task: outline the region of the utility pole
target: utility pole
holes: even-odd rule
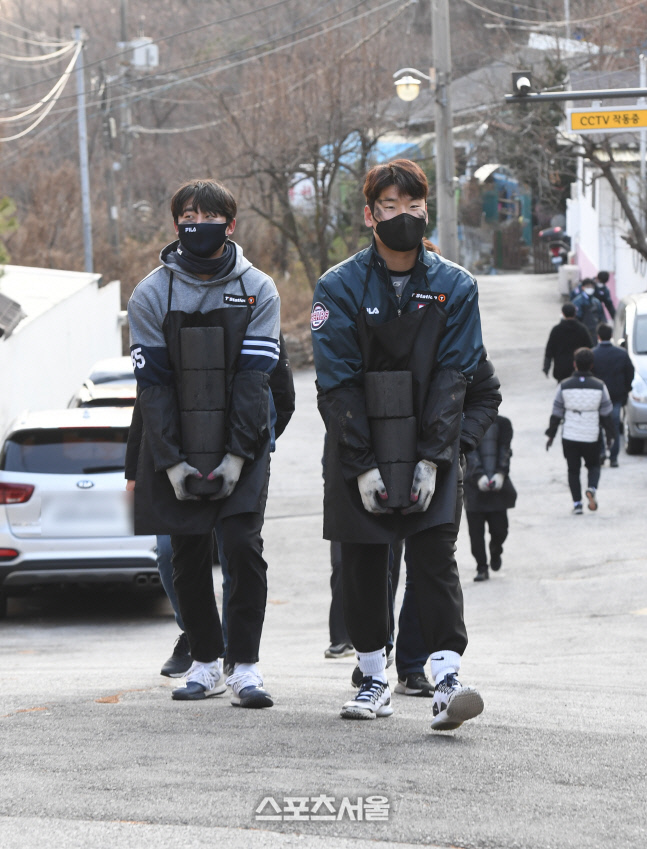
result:
[[[452,118],[452,112],[450,99],[451,67],[451,54],[448,0],[431,0],[432,24],[432,41],[435,75],[436,175],[437,199],[437,218],[439,246],[443,256],[454,262],[459,262],[459,252],[455,190],[455,173]]]
[[[122,100],[121,110],[122,154],[121,170],[123,189],[123,196],[122,209],[125,229],[131,224],[132,199],[132,190],[130,176],[130,166],[132,151],[132,141],[130,132],[131,122],[131,111],[128,97],[124,96]],[[128,50],[128,33],[127,22],[128,0],[121,0],[120,9],[120,19],[121,27],[120,32],[121,40],[120,45],[122,50]],[[126,66],[123,75],[124,87],[127,96],[130,71],[130,57],[127,52]]]
[[[85,268],[85,272],[93,272],[93,255],[89,173],[87,143],[87,133],[85,103],[85,94],[83,56],[83,51],[81,47],[76,64],[78,133],[79,143],[80,167],[82,202],[83,233]],[[74,29],[74,37],[77,42],[82,42],[82,34],[81,27],[77,25]]]
[[[101,95],[101,107],[103,119],[103,138],[106,162],[105,167],[105,182],[108,199],[108,223],[111,245],[116,255],[119,256],[120,250],[119,217],[119,212],[116,199],[114,172],[114,155],[113,146],[117,133],[115,120],[111,113],[111,105],[109,93],[109,82],[102,65],[101,70],[102,81],[100,89]]]

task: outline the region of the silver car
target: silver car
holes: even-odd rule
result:
[[[80,408],[28,413],[16,419],[7,433],[0,454],[0,616],[6,615],[7,596],[28,592],[30,588],[55,584],[126,583],[146,585],[160,585],[156,564],[155,536],[133,536],[132,495],[125,492],[124,466],[127,436],[133,408]]]
[[[614,323],[614,341],[627,350],[635,369],[635,375],[624,413],[624,424],[625,446],[627,454],[639,454],[643,452],[647,437],[647,293],[625,296],[618,305]]]

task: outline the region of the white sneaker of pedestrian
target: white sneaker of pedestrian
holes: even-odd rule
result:
[[[236,663],[233,672],[226,678],[226,683],[232,690],[231,704],[238,707],[259,708],[274,706],[271,695],[263,688],[263,679],[255,664],[242,664]]]
[[[186,675],[184,685],[172,691],[172,698],[176,700],[194,700],[224,693],[226,688],[220,659],[209,663],[193,662]]]
[[[368,676],[364,676],[357,696],[343,705],[340,715],[342,718],[361,719],[373,719],[378,716],[389,716],[393,713],[389,685],[385,683]]]
[[[483,698],[474,687],[461,685],[455,675],[450,672],[440,683],[436,684],[433,701],[433,719],[431,725],[432,730],[452,730],[457,728],[464,722],[480,714],[484,708]]]

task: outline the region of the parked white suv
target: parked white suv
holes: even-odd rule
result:
[[[614,322],[614,341],[626,349],[635,368],[635,375],[625,409],[624,422],[625,450],[629,454],[641,454],[647,441],[647,292],[624,297],[618,305]]]
[[[7,596],[27,592],[31,587],[56,584],[122,583],[159,584],[154,536],[133,536],[132,494],[125,492],[124,464],[128,430],[133,408],[94,407],[27,413],[17,419],[9,429],[0,452],[0,616],[5,615]]]

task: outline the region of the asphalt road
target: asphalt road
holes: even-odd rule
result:
[[[512,477],[519,494],[500,573],[477,585],[465,527],[461,530],[458,553],[470,640],[460,678],[481,688],[485,713],[454,732],[430,732],[431,701],[393,695],[394,716],[370,722],[341,721],[338,708],[351,694],[352,659],[325,660],[329,595],[328,544],[321,539],[321,456],[323,429],[315,405],[312,371],[297,374],[297,412],[275,454],[265,532],[270,594],[260,663],[276,707],[262,711],[234,709],[225,695],[197,703],[176,703],[169,698],[173,683],[157,674],[178,632],[162,598],[130,592],[67,593],[10,601],[8,619],[0,625],[0,845],[4,847],[197,847],[209,843],[226,847],[321,847],[426,846],[542,849],[644,847],[647,842],[645,779],[647,772],[647,563],[645,557],[645,508],[647,457],[620,456],[620,468],[602,470],[598,512],[573,517],[559,443],[547,455],[544,436],[556,383],[541,373],[543,346],[561,306],[554,276],[500,275],[480,280],[481,304],[486,345],[504,386],[503,412],[514,425]],[[385,819],[372,819],[368,797],[386,797],[388,808],[376,801]],[[260,821],[256,810],[269,798],[260,812],[280,818]],[[307,812],[289,820],[287,810]]]

